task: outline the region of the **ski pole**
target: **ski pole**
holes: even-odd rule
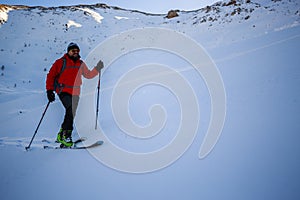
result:
[[[96,112],[96,116],[95,129],[96,131],[97,127],[98,116],[99,108],[99,98],[100,84],[101,71],[99,71],[99,76],[97,90],[98,90],[97,93],[97,101]]]
[[[24,148],[27,150],[29,149],[37,132],[42,121],[47,110],[50,103],[50,101],[48,101],[47,105],[43,113],[41,118],[35,131],[33,136],[32,137],[30,142],[28,146]]]

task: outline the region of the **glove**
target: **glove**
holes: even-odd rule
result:
[[[100,71],[104,66],[102,61],[100,59],[99,61],[95,67],[98,72],[100,72]]]
[[[47,90],[47,97],[49,101],[50,102],[56,101],[55,100],[55,95],[53,91],[54,90]]]

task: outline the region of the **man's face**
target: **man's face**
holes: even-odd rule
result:
[[[79,54],[80,50],[78,49],[71,49],[68,53],[71,58],[77,59],[79,56]]]

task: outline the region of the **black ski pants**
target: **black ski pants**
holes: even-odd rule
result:
[[[65,113],[64,120],[61,126],[62,129],[65,130],[73,130],[73,125],[74,119],[78,105],[79,100],[79,96],[70,95],[70,94],[63,92],[60,95],[59,93],[59,97],[65,109]]]

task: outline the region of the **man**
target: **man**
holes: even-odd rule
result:
[[[79,100],[80,91],[80,87],[82,83],[82,76],[88,79],[95,78],[103,67],[103,62],[100,60],[96,66],[90,71],[87,66],[80,58],[79,52],[80,52],[79,46],[75,43],[71,42],[67,48],[67,53],[65,54],[59,59],[55,61],[47,75],[46,83],[47,97],[50,102],[52,102],[55,100],[55,96],[54,91],[58,94],[59,98],[63,105],[65,109],[65,114],[64,119],[59,132],[57,135],[57,140],[61,145],[63,147],[70,147],[73,145],[72,136],[73,127],[73,123]]]

